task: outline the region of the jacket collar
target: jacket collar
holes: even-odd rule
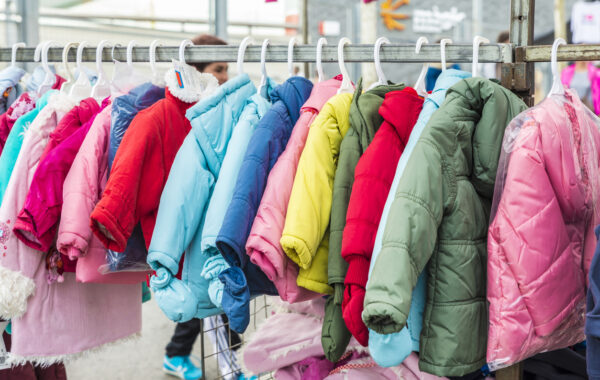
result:
[[[284,83],[273,90],[270,95],[270,99],[273,104],[281,102],[290,118],[293,126],[297,122],[301,108],[309,96],[313,86],[311,82],[305,78],[297,76],[294,76],[285,81]]]
[[[393,126],[404,145],[407,144],[411,132],[415,124],[422,109],[424,99],[418,95],[416,91],[411,87],[407,87],[400,91],[393,91],[386,94],[379,112],[386,122]],[[404,112],[397,112],[400,108]]]
[[[462,79],[471,78],[471,73],[459,70],[452,69],[448,69],[440,74],[436,81],[434,89],[431,94],[431,95],[427,97],[427,101],[433,101],[436,105],[437,108],[439,108],[443,102],[446,96],[446,91],[452,86]]]
[[[168,91],[171,97],[176,98],[181,103],[193,104],[206,97],[211,95],[218,87],[218,80],[211,74],[198,72],[196,69],[191,66],[184,64],[180,64],[186,76],[186,83],[181,83],[174,68],[169,69],[165,74],[165,80]]]

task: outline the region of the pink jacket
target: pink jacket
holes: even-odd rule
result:
[[[112,104],[108,106],[97,115],[74,160],[63,185],[63,205],[58,233],[57,247],[60,252],[71,259],[77,259],[76,276],[77,281],[82,282],[133,284],[143,282],[146,278],[146,272],[122,272],[103,275],[98,272],[100,266],[106,264],[106,250],[99,239],[92,232],[89,222],[89,218],[102,193],[107,181],[108,167],[108,150],[111,121]]]
[[[286,147],[269,174],[268,181],[246,244],[246,251],[253,263],[259,266],[276,287],[282,299],[291,303],[307,300],[319,295],[299,286],[296,282],[299,270],[297,265],[291,261],[283,251],[279,243],[283,230],[289,201],[299,159],[306,141],[310,125],[324,104],[335,94],[341,83],[341,78],[337,77],[314,85],[310,96],[301,109],[300,117],[296,123]]]
[[[421,372],[418,368],[418,357],[414,352],[401,365],[388,368],[379,367],[368,355],[368,351],[352,337],[345,356],[352,355],[349,361],[343,359],[334,364],[327,361],[321,343],[321,333],[324,314],[325,300],[321,297],[313,300],[294,304],[281,303],[275,306],[280,311],[269,317],[248,341],[241,352],[242,362],[247,372],[258,374],[276,370],[275,379],[290,380],[312,379],[317,374],[327,373],[325,379],[336,380],[345,378],[352,379],[391,379],[426,380],[443,379],[436,376]]]
[[[75,104],[65,95],[59,93],[51,96],[48,104],[39,114],[27,131],[0,209],[0,290],[0,318],[12,319],[13,327],[12,346],[9,360],[14,363],[29,361],[35,364],[47,365],[58,362],[104,344],[141,332],[141,284],[131,285],[82,284],[76,282],[74,274],[66,272],[64,282],[48,284],[48,271],[45,264],[45,255],[24,244],[11,232],[15,219],[23,204],[41,155],[47,143],[49,134],[56,126],[58,122]]]
[[[509,365],[544,351],[563,348],[583,340],[586,280],[595,246],[593,227],[599,223],[600,177],[600,122],[585,106],[573,91],[567,90],[566,97],[553,96],[515,118],[506,129],[496,183],[488,241],[487,297],[489,302],[489,322],[487,357],[492,369]]]
[[[596,115],[600,115],[600,68],[598,68],[592,63],[588,63],[588,77],[590,81],[591,85],[591,90],[594,109]],[[575,66],[574,64],[567,67],[562,71],[561,76],[561,80],[563,84],[568,87],[570,86],[573,77],[575,73]]]
[[[13,103],[6,112],[0,115],[0,153],[1,153],[10,132],[17,119],[25,114],[35,108],[35,101],[31,98],[30,93],[24,92]]]

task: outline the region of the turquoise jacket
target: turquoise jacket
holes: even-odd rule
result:
[[[206,211],[225,158],[228,146],[234,131],[247,107],[257,104],[251,100],[257,90],[246,73],[227,81],[209,97],[200,101],[188,110],[186,116],[191,122],[192,128],[178,151],[162,194],[158,211],[157,220],[149,250],[147,261],[157,274],[151,278],[150,284],[158,304],[165,314],[173,321],[182,322],[195,318],[202,318],[222,312],[221,308],[214,305],[208,295],[209,282],[200,273],[209,256],[201,252],[201,237]],[[181,281],[175,278],[184,250],[185,256]]]
[[[21,149],[23,142],[25,133],[40,111],[48,104],[48,100],[51,95],[58,92],[57,90],[49,90],[40,98],[36,102],[36,106],[34,109],[17,119],[10,132],[7,139],[0,158],[0,204],[4,195],[14,167]]]
[[[417,284],[413,292],[410,310],[406,325],[400,332],[391,334],[379,334],[373,330],[369,330],[369,349],[372,357],[380,365],[386,367],[399,365],[409,356],[412,351],[419,351],[419,339],[422,327],[423,313],[425,307],[426,295],[427,273],[423,270],[418,279]],[[383,235],[392,202],[401,177],[411,154],[429,119],[444,101],[447,90],[462,79],[468,78],[472,75],[467,72],[452,69],[448,69],[440,74],[436,82],[433,92],[426,98],[421,112],[398,163],[396,171],[381,218],[378,229],[369,270],[369,278],[371,277],[374,265],[381,250]]]

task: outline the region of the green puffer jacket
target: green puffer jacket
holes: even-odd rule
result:
[[[334,288],[334,295],[329,298],[326,305],[324,322],[322,332],[322,345],[327,359],[336,363],[344,353],[350,340],[351,335],[344,322],[341,308],[344,290],[344,281],[349,264],[341,257],[341,249],[343,232],[346,222],[346,215],[353,184],[355,168],[361,156],[372,140],[383,121],[378,112],[387,92],[404,90],[404,84],[386,85],[380,85],[362,94],[362,77],[357,85],[349,112],[350,128],[341,143],[338,163],[334,178],[331,214],[328,262],[328,283]]]
[[[380,333],[399,332],[406,323],[411,303],[411,295],[420,273],[427,266],[428,274],[427,297],[420,340],[420,370],[440,376],[463,376],[485,365],[488,321],[486,298],[487,236],[490,211],[498,162],[505,128],[516,115],[526,109],[526,105],[513,93],[490,80],[479,78],[469,78],[458,83],[448,90],[444,103],[432,116],[415,146],[400,179],[384,230],[382,246],[367,285],[363,318],[368,327]]]

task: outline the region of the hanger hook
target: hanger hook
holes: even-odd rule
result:
[[[25,48],[26,46],[27,45],[23,42],[19,42],[14,44],[13,44],[12,48],[11,61],[11,65],[12,67],[16,66],[16,56],[18,48]]]
[[[251,45],[254,43],[252,37],[248,36],[243,39],[240,44],[238,52],[237,63],[237,67],[238,75],[244,73],[243,68],[244,57],[246,49],[249,45]]]
[[[472,70],[472,77],[477,77],[478,75],[479,52],[479,47],[481,43],[483,43],[487,44],[490,42],[487,38],[480,36],[475,36],[473,42],[473,49]]]
[[[103,50],[106,46],[110,46],[108,40],[103,40],[99,42],[99,43],[96,50],[96,67],[97,71],[99,74],[99,78],[104,76],[104,73],[102,65],[103,57]]]
[[[34,61],[36,62],[40,62],[41,58],[41,52],[43,47],[47,41],[41,41],[36,47],[34,54]]]
[[[126,57],[127,61],[127,65],[131,68],[133,67],[133,51],[134,45],[135,47],[137,43],[135,40],[131,40],[128,45],[127,48]]]
[[[446,71],[446,53],[445,48],[447,44],[452,44],[452,40],[448,38],[445,38],[440,41],[441,57],[441,61],[442,71]]]
[[[150,45],[149,50],[149,61],[153,75],[155,78],[158,74],[156,67],[156,48],[157,46],[161,46],[163,45],[159,44],[159,40],[153,40]]]
[[[76,65],[78,70],[80,74],[83,72],[83,66],[82,62],[83,50],[88,45],[87,41],[83,41],[81,42],[80,42],[78,47],[77,50]]]
[[[380,49],[383,44],[390,44],[389,39],[385,37],[381,37],[376,40],[374,47],[374,58],[375,68],[377,73],[378,79],[378,84],[383,85],[387,84],[387,79],[385,75],[381,66],[380,55]]]
[[[338,89],[338,93],[350,92],[352,88],[351,80],[350,80],[348,71],[345,65],[344,54],[344,46],[351,43],[351,39],[344,37],[339,40],[338,46],[338,58],[339,68],[343,78],[340,88]]]
[[[262,77],[261,81],[261,85],[263,85],[262,81],[266,83],[267,72],[266,71],[266,52],[268,47],[270,43],[269,39],[264,39],[261,49],[261,63],[260,61],[261,69],[261,73]]]
[[[55,41],[51,40],[48,40],[44,45],[42,49],[42,65],[44,69],[48,75],[54,75],[54,74],[51,70],[48,61],[48,52],[51,47],[53,47],[57,46]]]
[[[556,38],[552,46],[551,55],[551,69],[553,77],[553,83],[551,88],[547,96],[558,94],[559,95],[563,95],[565,91],[559,73],[557,60],[558,49],[560,45],[566,45],[566,41],[562,38]]]
[[[425,97],[427,96],[427,93],[425,84],[425,80],[429,65],[426,61],[422,68],[419,76],[415,85],[415,89],[418,95]],[[429,42],[427,38],[423,36],[418,38],[416,43],[415,54],[419,54],[423,44],[428,44]]]
[[[78,46],[78,43],[74,42],[73,42],[66,44],[63,49],[62,56],[62,60],[63,66],[67,76],[67,79],[69,82],[74,80],[74,78],[70,70],[69,65],[68,58],[68,54],[71,48]]]
[[[180,63],[185,64],[186,64],[185,59],[185,48],[188,46],[193,46],[193,42],[191,40],[187,39],[186,39],[182,41],[179,48],[179,59]]]
[[[294,46],[298,43],[297,42],[296,37],[292,37],[289,42],[288,47],[288,69],[289,77],[290,77],[294,76],[293,55]]]
[[[322,82],[324,79],[324,77],[322,65],[322,49],[323,45],[327,45],[328,44],[327,39],[323,37],[318,40],[317,44],[316,59],[316,65],[318,76],[318,82]]]
[[[115,48],[123,46],[122,45],[118,43],[114,45],[113,45],[111,49],[111,58],[113,62],[121,62],[117,60],[116,60],[114,56],[114,54]]]

